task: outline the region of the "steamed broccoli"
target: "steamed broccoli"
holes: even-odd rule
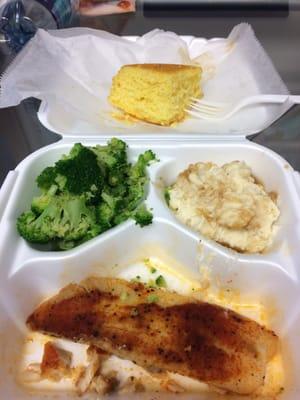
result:
[[[41,243],[49,243],[61,249],[69,249],[92,238],[130,218],[134,219],[139,225],[143,226],[152,223],[152,214],[146,208],[143,202],[145,195],[145,188],[148,181],[146,169],[150,162],[155,160],[155,155],[149,150],[139,156],[137,162],[131,166],[127,159],[127,146],[123,141],[114,138],[105,146],[85,147],[79,143],[75,144],[68,155],[64,156],[52,166],[45,168],[36,179],[37,184],[41,191],[40,196],[34,197],[31,204],[31,211],[25,212],[18,218],[17,227],[20,235],[30,242]]]
[[[152,213],[146,208],[145,204],[143,204],[139,207],[138,207],[136,211],[134,212],[133,217],[135,219],[136,223],[142,227],[148,225],[152,223],[153,217]]]
[[[102,193],[102,200],[103,200],[97,208],[97,216],[99,222],[108,228],[115,226],[133,217],[140,226],[149,225],[152,221],[152,215],[145,207],[142,202],[145,196],[145,186],[148,181],[146,170],[151,161],[155,160],[155,156],[153,152],[149,150],[140,155],[137,161],[134,165],[127,164],[125,169],[121,172],[125,175],[122,178],[116,189],[109,179],[105,184],[105,192]]]
[[[105,167],[110,169],[119,166],[127,164],[127,147],[126,143],[116,138],[112,138],[110,142],[106,146],[102,146],[98,145],[90,149],[94,152],[98,159],[99,164]]]
[[[127,145],[119,139],[114,138],[105,146],[96,146],[92,149],[97,156],[98,164],[101,170],[104,177],[104,187],[103,189],[107,194],[115,196],[124,196],[126,193],[127,187],[126,183],[129,165],[127,159]]]
[[[103,228],[105,230],[110,228],[118,224],[115,219],[115,216],[119,214],[122,208],[123,198],[118,196],[114,197],[103,191],[102,196],[102,201],[96,209],[96,213],[98,222]]]
[[[55,165],[58,174],[64,176],[66,179],[65,189],[71,193],[79,195],[87,192],[97,199],[100,197],[103,184],[103,178],[100,169],[98,165],[97,158],[93,151],[79,143],[78,143],[73,146],[69,156],[65,157],[58,161]]]
[[[53,185],[57,186],[55,180],[57,176],[57,172],[55,167],[46,167],[37,178],[36,180],[39,188],[46,190],[51,189],[49,188]]]
[[[145,191],[145,184],[148,182],[148,178],[146,172],[147,167],[152,161],[156,160],[155,155],[151,150],[147,150],[147,151],[139,156],[137,161],[130,169],[128,175],[128,195],[127,199],[128,205],[128,209],[133,210],[136,208],[144,197]]]
[[[57,193],[58,187],[55,185],[51,185],[53,186],[50,186],[49,190],[43,190],[41,195],[33,198],[33,199],[31,203],[31,211],[32,211],[37,215],[41,214],[49,204],[52,198]]]
[[[84,238],[89,232],[93,232],[93,237],[100,233],[96,223],[95,207],[87,207],[84,197],[61,194],[63,195],[53,196],[41,214],[37,214],[31,211],[23,213],[18,219],[17,226],[19,233],[26,239],[31,242],[41,243],[45,243],[61,239],[65,242],[75,242]]]
[[[49,231],[48,227],[44,225],[42,226],[36,226],[36,222],[37,216],[34,212],[28,211],[23,213],[18,217],[17,222],[17,228],[20,235],[24,238],[30,242],[37,243],[46,243],[52,240],[49,235]]]
[[[68,156],[63,156],[63,158],[56,162],[54,167],[46,167],[37,178],[37,185],[43,190],[48,189],[53,185],[57,185],[60,191],[66,191],[72,194],[76,194],[78,195],[85,194],[88,199],[93,199],[93,202],[97,202],[100,197],[103,184],[103,177],[97,161],[97,157],[91,149],[78,143],[73,146]]]

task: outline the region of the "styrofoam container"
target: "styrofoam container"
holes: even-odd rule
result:
[[[218,123],[205,121],[195,124],[191,119],[184,134],[172,127],[164,128],[151,125],[124,126],[120,124],[95,129],[85,122],[68,118],[57,103],[49,104],[42,102],[38,116],[43,125],[63,136],[62,140],[33,153],[19,164],[14,171],[10,171],[0,191],[0,260],[0,399],[74,399],[76,395],[65,390],[63,385],[42,385],[39,391],[30,386],[25,389],[19,381],[24,359],[40,359],[43,345],[39,343],[32,354],[25,345],[29,333],[25,324],[27,317],[42,300],[54,294],[64,286],[72,282],[78,282],[91,275],[130,278],[142,259],[156,257],[180,275],[193,282],[201,282],[209,276],[211,285],[239,295],[239,303],[244,304],[260,304],[269,311],[268,324],[280,337],[286,379],[285,390],[279,397],[285,400],[298,400],[300,396],[300,381],[296,378],[300,367],[299,335],[300,331],[300,227],[299,221],[300,177],[286,161],[272,151],[247,141],[244,135],[259,132],[278,118],[293,105],[289,102],[279,105],[253,107],[236,114],[232,119]],[[88,145],[104,144],[110,138],[117,135],[127,142],[129,159],[134,160],[142,152],[150,148],[155,152],[160,161],[148,167],[150,179],[146,203],[153,209],[154,219],[151,225],[141,228],[130,220],[67,252],[50,252],[28,243],[20,237],[16,229],[16,219],[25,210],[29,208],[32,198],[37,192],[35,179],[42,169],[52,164],[70,149],[75,141]],[[205,238],[179,222],[165,203],[163,192],[164,187],[174,182],[179,172],[183,171],[190,163],[212,161],[219,165],[235,160],[245,161],[259,180],[263,182],[267,190],[278,193],[278,205],[281,212],[272,246],[263,254],[240,254]],[[154,394],[139,393],[116,396],[123,399],[160,399],[177,398],[177,394]],[[186,36],[185,40],[192,54],[197,55],[205,39]],[[244,73],[244,83],[259,91],[260,87],[255,76],[245,64]],[[180,395],[180,398],[206,400],[225,397],[205,392]],[[179,293],[185,286],[179,279],[177,283]],[[83,398],[93,399],[98,397],[88,392]],[[74,351],[81,352],[74,344]],[[70,343],[63,343],[69,349]],[[220,39],[213,39],[217,44]]]
[[[300,322],[300,249],[299,176],[286,161],[272,151],[243,139],[204,140],[186,142],[183,138],[172,142],[168,140],[146,140],[140,139],[127,139],[129,159],[133,160],[144,150],[151,148],[160,161],[149,166],[150,181],[146,203],[153,209],[154,219],[151,225],[140,229],[131,219],[70,251],[54,252],[42,251],[24,241],[16,232],[16,219],[30,204],[33,195],[37,192],[35,178],[43,168],[53,163],[72,147],[73,141],[66,139],[36,151],[20,163],[8,176],[0,192],[0,230],[1,234],[0,251],[1,266],[0,273],[0,297],[1,303],[0,326],[0,374],[1,378],[0,399],[72,399],[75,395],[56,390],[45,392],[27,391],[16,383],[16,376],[27,331],[25,320],[39,302],[51,295],[70,282],[78,282],[89,275],[112,276],[121,276],[128,267],[140,259],[151,256],[164,258],[184,275],[191,279],[197,280],[202,279],[201,264],[210,270],[212,280],[224,287],[239,291],[241,301],[257,301],[275,308],[269,323],[281,339],[286,377],[286,389],[280,397],[285,400],[296,400],[300,398],[300,381],[296,378],[300,367],[300,349],[299,344]],[[252,169],[255,176],[264,183],[267,190],[277,192],[281,214],[273,244],[264,254],[250,255],[237,253],[206,239],[178,222],[165,203],[163,195],[163,187],[175,181],[177,175],[191,163],[199,161],[212,161],[220,165],[237,159],[245,161]],[[178,395],[129,394],[121,398],[156,399],[174,398]],[[184,399],[211,399],[217,396],[205,393],[194,395],[190,394],[182,395]],[[107,139],[91,140],[76,138],[86,145],[104,144]],[[95,398],[89,394],[86,398]]]

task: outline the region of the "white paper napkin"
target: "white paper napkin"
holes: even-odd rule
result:
[[[112,116],[113,107],[107,101],[112,79],[122,65],[136,63],[156,63],[199,64],[203,69],[203,79],[202,83],[205,96],[208,100],[235,101],[247,96],[261,93],[268,94],[287,94],[288,90],[248,24],[241,24],[235,27],[227,39],[219,40],[199,41],[195,40],[188,44],[174,33],[154,30],[133,41],[106,32],[83,28],[79,28],[51,31],[38,30],[35,36],[19,54],[1,78],[0,107],[17,105],[24,99],[32,96],[41,100],[51,108],[60,111],[53,122],[54,130],[71,131],[80,134],[89,132],[102,133],[108,127],[120,127],[125,130],[137,131],[141,133],[153,130],[153,125],[140,122],[133,126],[116,121]],[[191,132],[199,130],[199,126],[205,126],[204,122],[190,118],[172,129],[179,132]],[[274,119],[274,115],[268,115],[269,120]],[[60,118],[62,122],[58,122],[58,128],[54,126]],[[157,130],[166,128],[154,127]]]

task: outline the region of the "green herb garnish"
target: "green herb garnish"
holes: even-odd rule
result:
[[[164,191],[164,197],[167,204],[169,207],[170,197],[170,192],[169,192],[171,188],[172,187],[166,187]]]
[[[141,278],[138,274],[135,278],[131,279],[131,282],[136,283],[140,283]]]
[[[149,303],[153,303],[159,301],[159,297],[158,296],[154,294],[150,294],[149,296],[148,294],[147,301]]]
[[[155,282],[158,287],[165,287],[163,288],[167,287],[167,284],[165,278],[161,275],[159,275],[156,280]]]
[[[147,284],[148,287],[152,288],[156,288],[156,282],[152,279],[150,279]]]

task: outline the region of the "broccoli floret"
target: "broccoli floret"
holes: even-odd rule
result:
[[[126,164],[126,168],[122,171],[123,175],[119,174],[121,177],[120,182],[117,187],[118,190],[114,190],[110,182],[105,186],[108,195],[102,197],[106,204],[100,204],[99,212],[102,217],[101,221],[106,221],[110,227],[117,225],[133,217],[139,225],[144,226],[152,222],[152,214],[145,209],[147,208],[141,204],[145,196],[145,186],[148,181],[146,170],[147,167],[151,161],[155,160],[155,154],[149,150],[140,155],[137,161],[134,165]],[[117,175],[120,172],[115,168],[114,170]]]
[[[149,164],[156,159],[155,155],[151,150],[147,150],[144,154],[139,155],[137,162],[132,166],[129,172],[128,182],[128,187],[129,187],[127,200],[129,209],[134,210],[139,204],[145,196],[145,186],[148,181],[148,178],[146,173],[146,169]]]
[[[123,196],[126,194],[127,188],[126,182],[128,170],[130,166],[127,161],[127,154],[126,150],[127,146],[124,142],[118,139],[114,138],[105,146],[95,146],[93,150],[97,157],[98,163],[104,177],[104,190],[105,192],[114,196]]]
[[[37,217],[37,216],[34,212],[30,211],[22,213],[18,218],[17,221],[17,229],[20,235],[26,239],[27,241],[35,243],[45,243],[49,242],[49,235],[47,231],[46,232],[42,229],[41,228],[35,229],[35,224]]]
[[[53,242],[57,240],[62,239],[65,243],[71,241],[78,241],[92,232],[94,236],[99,233],[96,221],[95,211],[93,207],[87,207],[85,201],[84,197],[65,195],[53,196],[49,203],[42,213],[38,216],[32,212],[23,213],[18,219],[17,226],[20,235],[29,241],[38,243]]]
[[[103,191],[102,196],[103,200],[96,209],[97,220],[102,229],[106,230],[118,224],[115,220],[115,216],[119,214],[122,204],[122,198],[118,197],[114,197],[104,192]]]
[[[32,200],[31,207],[31,211],[35,213],[36,215],[40,215],[46,208],[49,204],[51,200],[51,197],[46,194],[38,197],[34,197]]]
[[[97,221],[101,227],[101,230],[104,231],[108,229],[113,226],[114,210],[110,208],[107,204],[103,202],[98,207],[97,205],[96,211]]]
[[[136,163],[132,166],[131,171],[131,175],[133,179],[138,179],[139,177],[143,177],[145,176],[146,168],[151,162],[156,160],[156,157],[152,150],[148,150],[141,154],[140,154]]]
[[[126,143],[121,140],[116,138],[112,138],[106,146],[102,146],[98,145],[92,148],[97,157],[99,165],[106,168],[112,168],[118,165],[127,165],[127,147]]]
[[[56,162],[54,167],[46,167],[37,178],[37,185],[43,190],[48,190],[52,185],[56,185],[61,192],[67,192],[78,195],[85,194],[87,199],[94,203],[96,203],[100,198],[103,185],[103,175],[97,161],[97,157],[93,151],[89,148],[77,143],[72,148],[69,155],[64,155],[62,159]]]
[[[136,224],[140,225],[142,227],[148,225],[152,223],[153,217],[152,213],[146,208],[145,204],[143,204],[134,212],[133,217],[136,222]]]
[[[52,198],[56,193],[58,188],[56,185],[52,185],[48,191],[43,191],[43,194],[40,196],[34,197],[31,204],[31,211],[38,215],[42,213],[49,204]]]
[[[84,193],[89,193],[91,197],[97,199],[100,197],[103,184],[103,178],[97,162],[97,158],[93,151],[77,142],[73,147],[69,155],[55,163],[55,168],[58,174],[66,178],[66,181],[64,189],[70,193],[80,195]]]
[[[55,167],[46,167],[37,178],[36,181],[38,185],[38,187],[44,190],[46,190],[50,189],[51,186],[55,184],[55,180],[57,176],[57,172]]]
[[[155,160],[155,155],[150,151],[146,151],[144,154],[140,155],[137,162],[132,166],[127,163],[122,171],[121,171],[116,168],[117,162],[115,165],[110,171],[110,173],[114,172],[120,182],[115,189],[114,185],[109,178],[105,185],[105,192],[102,193],[102,198],[103,202],[97,207],[97,215],[98,221],[104,229],[108,229],[121,223],[130,218],[134,218],[139,225],[144,226],[152,222],[152,214],[146,210],[146,207],[141,204],[145,195],[145,184],[149,181],[146,172],[146,168],[151,161]]]

